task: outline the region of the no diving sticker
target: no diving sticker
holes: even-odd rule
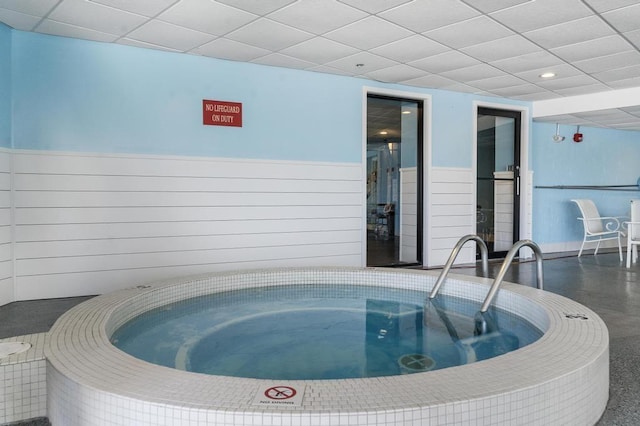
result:
[[[290,406],[301,406],[304,393],[304,386],[300,387],[295,387],[284,385],[273,385],[271,386],[265,386],[258,389],[254,398],[253,405],[267,405]]]

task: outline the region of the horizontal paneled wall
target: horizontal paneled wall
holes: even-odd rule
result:
[[[400,221],[400,242],[399,257],[401,262],[416,263],[418,256],[417,248],[418,230],[418,210],[417,206],[418,194],[418,179],[416,166],[409,168],[400,168],[400,210],[401,214]]]
[[[427,258],[429,267],[439,266],[445,264],[455,245],[462,236],[475,233],[475,219],[474,176],[471,169],[455,168],[438,168],[434,167],[431,172],[430,211],[430,222],[427,247],[429,251]],[[458,256],[456,263],[467,263],[475,261],[475,244],[467,243]]]
[[[11,153],[8,151],[0,151],[0,305],[8,303],[14,300],[13,273],[12,234],[11,222],[12,224],[11,197]]]
[[[15,232],[15,287],[17,300],[95,294],[161,279],[220,270],[283,266],[332,265],[360,266],[362,261],[362,173],[360,164],[309,163],[195,158],[65,154],[36,151],[13,151]]]

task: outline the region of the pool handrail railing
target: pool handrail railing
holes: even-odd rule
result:
[[[515,243],[508,252],[496,277],[481,307],[480,312],[484,313],[487,311],[501,284],[507,271],[516,255],[520,249],[526,246],[530,247],[535,254],[536,264],[536,280],[538,289],[543,290],[543,258],[541,249],[536,243],[531,240],[525,239]]]
[[[435,298],[440,288],[444,282],[454,262],[465,243],[472,240],[476,241],[477,245],[480,247],[483,273],[484,277],[488,277],[488,251],[487,246],[484,240],[478,236],[473,234],[469,234],[462,237],[455,245],[447,261],[435,283],[429,296],[429,300]]]

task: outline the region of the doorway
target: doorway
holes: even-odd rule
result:
[[[520,163],[521,141],[521,111],[479,107],[477,117],[477,158],[476,177],[477,181],[476,202],[476,232],[487,244],[490,258],[503,258],[519,237],[521,167]]]
[[[367,136],[366,153],[367,175],[366,212],[367,222],[367,266],[401,266],[422,264],[422,186],[423,102],[418,100],[367,94]]]

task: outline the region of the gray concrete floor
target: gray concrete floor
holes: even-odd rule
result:
[[[595,256],[590,254],[578,258],[574,255],[545,255],[544,266],[544,278],[545,290],[570,298],[594,310],[607,324],[610,335],[610,398],[605,412],[597,426],[640,426],[640,338],[640,262],[627,269],[619,259],[617,253],[606,253]],[[0,338],[48,331],[57,317],[73,306],[87,299],[83,297],[17,302],[0,307]],[[527,285],[535,285],[535,262],[513,263],[504,280]],[[479,267],[455,267],[451,273],[471,275],[482,275]],[[35,419],[29,422],[16,423],[22,426],[37,426],[50,424],[44,419]],[[490,264],[490,277],[496,275],[502,263],[498,261]]]

